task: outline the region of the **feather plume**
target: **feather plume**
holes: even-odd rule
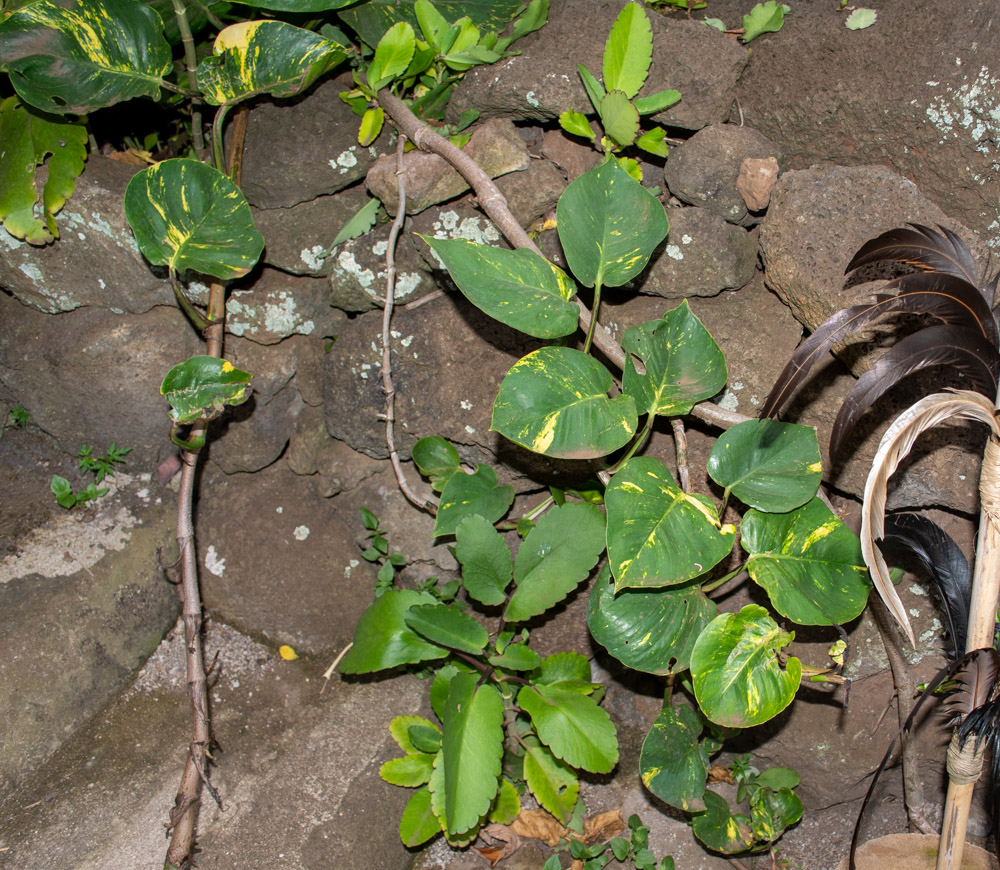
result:
[[[996,685],[997,676],[1000,671],[1000,657],[994,649],[981,649],[968,653],[966,664],[955,674],[959,688],[946,698],[945,707],[954,718],[960,720],[963,728],[972,714],[989,701]],[[960,732],[960,739],[965,739]]]
[[[1000,436],[1000,430],[995,417],[993,403],[978,393],[966,391],[933,394],[919,401],[901,413],[884,434],[877,451],[866,483],[862,513],[861,543],[863,556],[872,576],[873,584],[914,647],[915,639],[904,607],[889,578],[888,566],[874,542],[884,537],[884,522],[888,479],[912,448],[916,439],[921,433],[945,420],[954,418],[978,420],[987,424],[995,436]]]

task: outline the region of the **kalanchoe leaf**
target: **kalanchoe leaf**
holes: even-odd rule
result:
[[[995,396],[997,391],[997,372],[1000,362],[996,348],[970,330],[948,325],[940,325],[926,328],[903,339],[876,361],[873,366],[858,379],[841,406],[831,432],[830,451],[832,456],[838,455],[857,422],[876,400],[906,376],[929,367],[947,365],[965,374],[984,395]]]

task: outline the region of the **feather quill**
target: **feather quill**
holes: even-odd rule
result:
[[[872,577],[874,586],[890,611],[915,648],[915,639],[906,611],[889,577],[888,567],[875,542],[883,538],[888,479],[912,448],[916,439],[921,433],[945,420],[954,418],[978,420],[987,424],[994,435],[1000,437],[1000,430],[995,417],[993,403],[980,394],[970,391],[954,391],[947,393],[937,393],[922,399],[901,413],[885,432],[875,455],[865,488],[862,512],[861,544],[863,557]]]

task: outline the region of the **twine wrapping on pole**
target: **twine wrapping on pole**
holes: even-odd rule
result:
[[[963,785],[977,782],[981,776],[985,751],[981,741],[970,736],[962,743],[956,730],[952,736],[947,752],[947,770],[951,781],[958,785]]]

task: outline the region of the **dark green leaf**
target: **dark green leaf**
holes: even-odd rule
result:
[[[423,475],[431,479],[433,491],[441,492],[450,477],[460,471],[461,459],[456,449],[445,439],[437,435],[420,439],[413,446],[411,455],[414,462]]]
[[[167,265],[177,273],[192,270],[226,280],[243,276],[256,264],[263,249],[264,239],[255,227],[248,203],[239,188],[225,175],[198,160],[178,158],[163,161],[136,174],[126,188],[124,206],[125,214],[143,254],[153,265]]]
[[[685,299],[678,307],[665,313],[662,319],[652,321],[627,329],[622,337],[622,347],[628,355],[623,378],[623,390],[635,400],[639,414],[652,413],[663,416],[676,416],[689,413],[694,404],[716,394],[726,385],[727,371],[724,355]],[[645,372],[639,375],[632,355],[641,359]]]
[[[816,432],[813,427],[768,420],[754,419],[738,424],[722,434],[711,450],[707,467],[709,476],[747,504],[762,511],[781,512],[793,510],[813,498],[821,482],[822,469]]]
[[[404,615],[406,625],[434,644],[444,646],[474,655],[481,654],[489,639],[487,630],[473,618],[452,607],[436,604],[411,607]]]
[[[666,109],[675,104],[681,99],[681,93],[673,89],[668,89],[660,91],[648,96],[638,97],[634,100],[634,104],[640,115],[646,115],[653,114]]]
[[[650,23],[643,7],[639,3],[630,2],[625,5],[613,25],[604,49],[602,75],[604,87],[609,91],[620,90],[626,98],[635,97],[645,81],[652,59],[652,36]]]
[[[796,657],[788,657],[783,668],[777,653],[794,639],[794,633],[783,631],[762,606],[748,604],[738,614],[726,613],[718,615],[701,634],[692,652],[691,669],[695,694],[706,717],[717,724],[732,727],[749,727],[768,721],[784,709],[793,698],[801,677],[801,663]]]
[[[406,625],[404,619],[405,612],[413,605],[436,604],[436,600],[430,594],[411,590],[390,589],[372,603],[362,615],[355,629],[352,648],[340,665],[341,672],[350,674],[367,673],[391,668],[401,665],[442,658],[448,655],[448,649],[428,643]]]
[[[282,12],[297,13],[311,13],[339,9],[352,3],[357,0],[241,0],[245,5]]]
[[[644,740],[640,757],[640,773],[643,783],[650,792],[670,805],[689,812],[698,812],[706,807],[703,799],[709,762],[708,755],[699,740],[702,730],[702,724],[694,710],[686,706],[671,706],[661,712]]]
[[[434,754],[440,749],[442,741],[442,735],[439,729],[428,721],[427,724],[415,724],[408,727],[407,734],[416,751]]]
[[[340,12],[339,17],[346,23],[370,46],[375,46],[389,27],[400,21],[406,21],[413,27],[419,26],[414,7],[414,0],[373,0]],[[447,21],[453,22],[464,16],[468,16],[474,25],[484,31],[501,31],[522,6],[521,0],[436,0],[433,5]]]
[[[793,770],[783,767],[774,767],[765,771],[757,777],[756,784],[762,787],[777,791],[781,789],[794,789],[800,784],[800,776]]]
[[[656,587],[681,584],[708,571],[730,552],[735,541],[735,529],[731,524],[721,525],[714,504],[702,495],[684,493],[676,484],[664,464],[653,457],[637,457],[630,460],[614,477],[606,492],[608,557],[617,590],[627,587]]]
[[[443,727],[442,760],[444,775],[444,802],[447,831],[451,834],[460,835],[476,826],[489,809],[499,787],[503,738],[503,700],[490,683],[477,687],[478,677],[472,674],[457,674],[451,681],[444,710]]]
[[[444,485],[434,528],[434,536],[453,534],[459,524],[466,516],[478,514],[489,522],[495,522],[505,515],[514,499],[514,490],[512,486],[499,486],[496,473],[492,468],[479,464],[474,474],[458,473],[452,475]]]
[[[712,850],[726,854],[737,854],[748,850],[753,844],[749,818],[743,814],[733,815],[726,800],[714,792],[707,790],[703,796],[707,810],[692,817],[692,827],[696,836]]]
[[[508,623],[522,622],[542,613],[561,600],[588,576],[603,552],[605,519],[599,508],[585,503],[573,502],[551,509],[540,518],[520,547],[514,563],[514,577],[517,587],[506,608],[505,619]]]
[[[58,114],[85,114],[93,110],[141,96],[158,97],[162,81],[171,69],[171,49],[162,34],[162,22],[155,11],[133,0],[38,0],[9,15],[0,25],[0,67],[5,67],[18,94],[26,102],[42,110]]]
[[[232,104],[265,93],[277,97],[290,97],[306,89],[319,77],[345,60],[347,55],[341,46],[307,30],[279,21],[247,21],[231,25],[220,32],[214,43],[214,55],[203,60],[197,70],[198,85],[208,103],[215,105]]]
[[[86,158],[87,131],[85,124],[78,120],[68,121],[57,115],[49,115],[23,106],[18,98],[12,96],[0,103],[0,188],[0,220],[7,232],[34,245],[46,244],[59,236],[54,216],[74,192],[76,179],[82,172]],[[42,198],[41,218],[35,215],[38,196],[37,183],[41,174],[37,170],[44,165],[46,169]]]
[[[490,656],[488,660],[490,664],[503,669],[518,671],[528,671],[533,670],[539,666],[541,662],[539,655],[527,645],[522,643],[507,645],[502,654]]]
[[[429,695],[432,709],[440,721],[443,717],[444,707],[447,697],[451,679],[458,673],[462,672],[456,664],[450,663],[438,669],[433,678]],[[472,671],[471,666],[462,663],[465,672]]]
[[[554,755],[574,767],[597,773],[608,773],[618,761],[618,750],[615,729],[606,712],[589,696],[554,686],[524,686],[518,694],[518,705],[530,715],[536,732],[543,743],[551,749]]]
[[[353,239],[365,234],[375,225],[378,212],[381,205],[380,200],[370,197],[365,204],[344,225],[331,244],[331,248],[335,247],[346,241]]]
[[[858,538],[818,497],[803,506],[786,514],[766,514],[753,510],[748,511],[743,522],[741,544],[751,554],[746,566],[752,578],[766,590],[775,609],[784,616],[800,624],[821,625],[845,624],[859,615],[867,602],[870,582]]]
[[[186,424],[213,419],[223,412],[226,406],[236,406],[249,399],[251,374],[235,368],[228,361],[211,356],[200,355],[191,358],[170,370],[161,383],[160,391],[171,406],[170,417],[176,424]]]
[[[620,286],[641,273],[654,251],[667,235],[668,223],[663,205],[616,162],[611,160],[579,177],[566,188],[557,206],[558,233],[572,273],[584,285]]]
[[[442,830],[440,823],[432,811],[431,804],[431,796],[427,787],[422,787],[412,795],[401,817],[399,828],[401,840],[406,847],[414,848],[424,843]]]
[[[589,681],[591,673],[589,660],[580,653],[569,651],[553,654],[543,659],[537,673],[533,675],[533,682],[537,684],[554,685],[560,683],[574,683],[584,681]]]
[[[390,734],[403,751],[409,754],[414,754],[420,752],[436,752],[436,749],[432,750],[422,749],[414,744],[410,735],[411,728],[426,728],[437,732],[439,742],[441,734],[430,721],[423,717],[410,715],[395,716],[389,726]]]
[[[540,805],[564,824],[568,823],[575,807],[579,792],[579,780],[574,770],[568,765],[554,756],[551,751],[532,735],[528,735],[524,738],[524,777],[528,787]]]
[[[506,599],[505,591],[513,576],[513,562],[510,551],[503,538],[493,525],[480,516],[472,515],[464,518],[456,528],[456,557],[462,566],[462,583],[471,598],[487,606],[502,604]]]
[[[494,404],[492,428],[531,451],[558,458],[594,458],[606,455],[627,443],[635,431],[637,423],[635,404],[631,397],[622,395],[608,398],[614,381],[607,369],[592,357],[577,350],[561,347],[545,347],[528,354],[516,363],[505,376]]]
[[[538,338],[558,338],[573,333],[577,327],[579,308],[570,300],[577,290],[572,281],[562,270],[529,249],[508,250],[461,239],[443,240],[421,236],[442,261],[458,287],[471,302],[490,316],[520,331]]]
[[[617,836],[608,842],[616,859],[620,862],[624,862],[628,856],[632,846],[628,840]]]
[[[606,565],[591,592],[588,604],[587,621],[592,637],[607,649],[610,654],[633,670],[662,675],[682,672],[689,667],[692,648],[701,631],[716,616],[717,606],[696,586],[675,587],[646,591],[623,589],[616,594],[610,580],[610,570]]]

